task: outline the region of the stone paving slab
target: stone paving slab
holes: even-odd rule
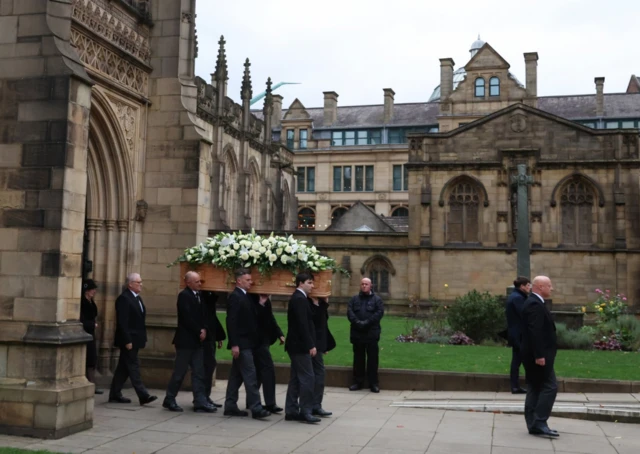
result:
[[[171,413],[161,407],[164,391],[153,391],[160,399],[150,406],[141,407],[136,404],[132,389],[125,390],[125,395],[134,398],[134,404],[108,404],[106,396],[96,396],[93,429],[58,440],[40,440],[0,435],[0,445],[30,449],[46,449],[53,452],[100,454],[125,454],[280,453],[340,453],[381,454],[385,453],[484,454],[542,454],[546,452],[593,454],[637,454],[640,450],[640,425],[597,421],[589,421],[552,417],[548,423],[562,434],[558,440],[550,440],[529,435],[521,415],[404,407],[393,404],[429,400],[440,405],[452,402],[471,404],[521,405],[525,397],[502,393],[470,393],[415,391],[382,391],[379,395],[364,391],[351,392],[342,388],[327,388],[323,406],[335,414],[314,425],[284,421],[283,415],[273,415],[263,422],[248,418],[232,418],[223,416],[221,410],[213,414],[192,413],[190,392],[180,392],[177,402],[185,409],[185,413]],[[637,395],[587,394],[559,394],[556,405],[592,408],[607,405],[623,408],[639,404]],[[222,404],[226,382],[218,380],[212,398]],[[277,402],[283,405],[286,386],[277,385]],[[241,392],[240,408],[246,396]]]

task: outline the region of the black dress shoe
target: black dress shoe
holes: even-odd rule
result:
[[[157,396],[150,395],[140,399],[140,404],[141,406],[155,401],[157,400]]]
[[[162,405],[162,407],[169,410],[169,411],[176,412],[183,412],[183,408],[178,405],[175,401],[172,402],[165,400]]]
[[[273,414],[278,414],[282,412],[283,410],[282,408],[274,404],[275,405],[269,405],[264,407],[266,410]]]
[[[96,388],[95,389],[94,394],[99,395],[105,394],[104,393],[104,391],[100,389]]]
[[[220,404],[215,403],[212,399],[208,398],[207,397],[207,402],[211,405],[217,408],[221,408],[223,406]]]
[[[131,403],[131,399],[122,396],[119,396],[115,397],[109,397],[108,403],[121,403],[125,404],[127,403]]]
[[[370,391],[374,393],[379,393],[380,391],[380,389],[378,385],[376,384],[372,385],[371,384]]]
[[[194,405],[193,410],[195,412],[201,412],[212,413],[217,412],[217,408],[208,404],[203,404],[205,405]]]
[[[252,413],[252,418],[255,419],[263,419],[271,415],[271,413],[265,409],[264,408],[259,411],[255,412]]]
[[[349,388],[350,391],[356,391],[362,389],[362,386],[359,384],[352,384]]]
[[[527,392],[527,390],[523,388],[515,388],[511,390],[512,395],[513,394],[526,394]]]
[[[300,421],[312,424],[317,423],[321,421],[321,419],[316,417],[309,413],[310,414],[302,414],[301,412],[300,417]]]
[[[559,437],[559,433],[550,429],[547,427],[534,427],[529,430],[529,434],[543,436],[549,438],[557,438]]]
[[[302,419],[300,414],[285,414],[285,421],[301,421]]]
[[[312,410],[312,415],[324,417],[327,417],[332,415],[332,412],[327,411],[321,408],[320,409],[316,409]]]
[[[230,410],[224,410],[224,416],[229,416],[244,417],[248,416],[248,412],[246,411],[242,411],[238,409],[234,409]]]

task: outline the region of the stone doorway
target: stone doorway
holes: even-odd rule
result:
[[[132,229],[135,208],[131,158],[126,145],[126,140],[113,106],[100,87],[93,87],[89,131],[87,166],[87,196],[85,232],[83,256],[83,277],[94,279],[99,287],[95,300],[99,313],[99,325],[96,333],[98,349],[98,372],[104,375],[110,375],[114,366],[115,350],[113,346],[113,340],[115,328],[115,308],[114,301],[121,291],[124,279],[130,268],[129,260],[132,256]]]

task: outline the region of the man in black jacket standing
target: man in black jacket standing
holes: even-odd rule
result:
[[[285,349],[291,358],[290,380],[288,386],[285,405],[285,420],[312,423],[320,422],[320,419],[312,415],[315,380],[312,360],[317,354],[315,342],[316,335],[311,308],[311,302],[308,296],[314,286],[313,277],[310,273],[298,273],[295,279],[296,289],[289,300],[287,316],[288,328]]]
[[[316,416],[320,416],[324,417],[331,416],[332,412],[327,411],[322,408],[322,404],[325,385],[325,369],[323,356],[337,345],[328,327],[328,300],[323,298],[312,298],[312,304],[311,306],[316,337],[316,344],[317,354],[312,358],[312,362],[314,373],[314,392],[312,414]]]
[[[186,287],[178,294],[177,307],[178,322],[173,341],[176,351],[176,356],[173,374],[169,382],[165,398],[162,405],[166,409],[176,412],[184,411],[176,402],[176,398],[187,371],[191,368],[191,374],[193,395],[194,411],[211,413],[216,411],[216,408],[208,403],[205,395],[203,346],[207,333],[200,293],[201,285],[200,275],[193,271],[188,271],[184,277]]]
[[[216,349],[222,348],[223,342],[226,338],[226,334],[217,316],[216,309],[217,295],[211,291],[200,291],[203,304],[205,322],[208,326],[207,335],[203,344],[205,395],[208,403],[219,409],[222,405],[214,402],[210,397],[213,384],[213,376],[217,365],[216,356]]]
[[[362,389],[365,378],[365,362],[366,364],[366,373],[371,391],[375,393],[380,392],[378,378],[379,350],[378,342],[380,338],[381,330],[380,322],[384,314],[384,307],[382,299],[372,291],[371,280],[364,277],[361,281],[359,294],[352,297],[348,304],[348,318],[351,324],[350,339],[353,345],[354,359],[353,367],[354,381],[349,390],[354,391]]]
[[[115,345],[120,348],[120,357],[112,381],[109,396],[109,403],[131,403],[130,399],[122,396],[122,387],[129,377],[141,405],[153,402],[158,396],[151,396],[141,380],[138,351],[146,346],[147,337],[145,321],[146,309],[142,300],[139,295],[142,289],[142,281],[140,275],[132,272],[126,279],[124,292],[116,299],[116,320]]]
[[[522,358],[525,369],[528,388],[525,403],[525,419],[530,434],[555,438],[559,436],[558,432],[549,428],[547,422],[552,410],[557,393],[557,383],[554,368],[554,363],[557,350],[556,327],[549,309],[545,304],[545,299],[549,298],[553,289],[551,281],[547,276],[538,276],[533,279],[531,293],[525,302],[523,312]]]
[[[276,385],[275,366],[270,351],[270,346],[279,340],[281,345],[285,343],[285,337],[273,314],[271,302],[267,295],[251,295],[254,303],[257,316],[260,344],[253,352],[258,381],[258,388],[262,386],[265,404],[264,408],[271,413],[276,414],[282,412],[282,408],[276,405]]]
[[[512,357],[510,373],[511,390],[513,394],[523,394],[527,391],[519,386],[519,370],[522,363],[521,352],[522,320],[522,313],[525,301],[528,297],[531,286],[530,280],[525,277],[518,277],[513,283],[515,288],[508,298],[506,304],[506,315],[508,327],[508,341],[512,348]]]
[[[236,281],[236,288],[229,294],[226,319],[228,339],[228,347],[231,351],[233,359],[227,386],[224,410],[224,416],[248,416],[248,412],[239,410],[237,403],[239,389],[243,382],[247,396],[247,403],[254,419],[261,419],[267,417],[272,413],[263,408],[261,404],[253,352],[260,344],[256,308],[247,293],[253,284],[249,269],[239,269],[234,273]],[[267,299],[260,295],[260,300]]]

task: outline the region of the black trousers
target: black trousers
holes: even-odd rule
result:
[[[512,357],[510,369],[510,376],[511,390],[520,388],[519,379],[519,374],[520,366],[522,363],[522,357],[519,348],[514,346],[512,349]]]
[[[525,366],[527,370],[527,393],[525,403],[524,415],[528,429],[547,427],[547,420],[551,414],[557,393],[557,384],[555,372],[552,366],[545,366],[551,369],[541,374],[539,369],[537,370],[531,368],[541,368],[541,366],[533,365],[529,366]]]
[[[286,414],[294,415],[299,413],[304,414],[310,414],[313,408],[315,378],[311,355],[307,353],[305,354],[289,354],[291,360],[290,379],[286,393],[285,410]]]
[[[122,389],[128,377],[139,399],[143,399],[149,396],[149,394],[141,379],[140,368],[137,348],[132,348],[130,351],[125,348],[121,348],[118,363],[112,380],[109,397],[114,398],[121,397],[122,393]]]
[[[354,362],[353,367],[354,383],[363,386],[365,379],[365,370],[369,386],[378,385],[379,346],[377,341],[361,343],[353,343]]]
[[[213,382],[213,376],[217,365],[216,356],[216,350],[217,342],[209,342],[205,341],[203,344],[203,351],[204,375],[205,397],[209,397],[211,393]]]
[[[322,408],[322,403],[325,385],[325,368],[324,361],[322,353],[318,352],[315,357],[312,358],[312,363],[314,374],[314,381],[313,404],[313,410],[318,410]]]
[[[262,386],[265,404],[267,406],[271,406],[276,404],[276,383],[275,368],[268,344],[262,344],[261,346],[253,350],[254,361],[256,368],[258,387]]]
[[[239,410],[237,402],[240,386],[244,383],[247,399],[247,407],[254,413],[258,412],[262,409],[254,360],[253,353],[251,349],[240,350],[238,358],[233,359],[227,386],[224,409],[226,410]]]
[[[205,393],[204,375],[203,354],[203,347],[195,349],[176,349],[176,355],[173,372],[169,382],[166,394],[165,401],[174,402],[189,368],[191,368],[191,375],[193,398],[193,403],[199,406],[203,406],[207,404]]]

